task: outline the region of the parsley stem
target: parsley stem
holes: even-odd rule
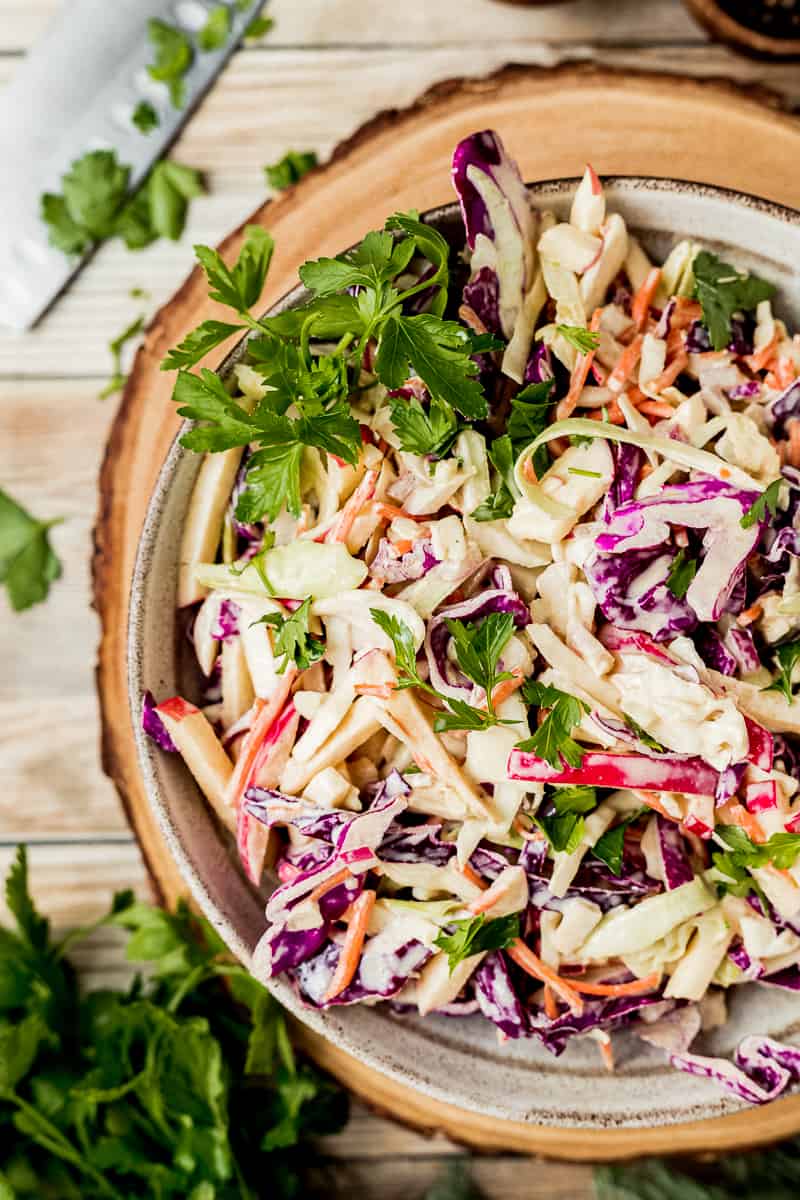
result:
[[[31,1125],[36,1131],[32,1136],[39,1145],[47,1149],[55,1156],[72,1165],[82,1174],[93,1180],[100,1192],[112,1200],[125,1200],[124,1196],[105,1179],[75,1148],[56,1126],[49,1121],[38,1109],[31,1105],[15,1092],[4,1093],[3,1098],[16,1105],[28,1118]]]

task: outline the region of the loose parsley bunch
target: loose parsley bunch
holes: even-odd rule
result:
[[[235,311],[239,321],[206,320],[164,359],[162,369],[179,371],[173,396],[181,414],[202,423],[183,437],[183,444],[196,451],[221,451],[235,446],[256,445],[236,514],[243,520],[274,519],[283,506],[297,516],[300,511],[300,469],[304,447],[312,447],[355,465],[361,448],[360,428],[351,415],[349,397],[358,382],[367,346],[374,342],[374,374],[389,389],[398,390],[415,371],[432,397],[427,412],[419,403],[395,402],[391,410],[402,448],[418,454],[443,453],[458,432],[457,412],[472,420],[486,416],[488,409],[477,375],[473,337],[458,324],[441,318],[447,299],[449,247],[440,234],[411,214],[396,214],[382,231],[370,232],[356,248],[341,255],[305,263],[299,275],[313,297],[305,304],[274,317],[257,319],[250,313],[263,290],[273,250],[272,237],[258,226],[249,226],[237,263],[229,268],[216,251],[201,245],[195,250],[211,287],[210,297]],[[189,372],[208,352],[234,334],[250,329],[261,335],[248,346],[250,363],[265,381],[265,395],[251,411],[229,396],[223,384],[209,371]],[[416,255],[431,264],[423,279],[401,290],[396,286]],[[407,303],[424,292],[428,311],[408,316]],[[323,339],[336,342],[332,352],[318,353],[312,344]]]
[[[346,1118],[346,1097],[314,1071],[295,1060],[280,1005],[241,966],[232,962],[211,925],[180,907],[174,915],[135,901],[131,893],[119,893],[101,924],[121,926],[129,931],[128,958],[149,963],[148,982],[138,977],[127,991],[101,990],[82,995],[65,953],[92,929],[79,930],[59,942],[52,940],[48,921],[36,911],[28,890],[26,855],[21,847],[6,882],[6,900],[16,928],[0,928],[0,1197],[73,1200],[254,1200],[264,1194],[264,1179],[274,1200],[302,1196],[303,1139],[337,1130]]]

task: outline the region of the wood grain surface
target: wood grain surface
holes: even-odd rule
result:
[[[0,717],[0,868],[19,837],[36,843],[31,852],[36,893],[59,927],[100,911],[115,887],[132,886],[147,895],[148,881],[109,782],[101,773],[97,751],[99,730],[92,682],[98,624],[90,609],[89,563],[98,466],[115,405],[95,399],[109,368],[107,343],[141,308],[127,293],[132,285],[149,289],[148,313],[164,302],[190,267],[192,241],[216,242],[263,198],[262,164],[276,160],[289,147],[314,148],[323,155],[378,110],[408,104],[429,84],[461,74],[482,75],[509,60],[545,66],[569,59],[722,78],[769,87],[791,108],[800,102],[800,74],[793,68],[745,60],[707,42],[676,0],[608,3],[598,0],[531,10],[479,0],[408,0],[400,22],[394,0],[371,0],[366,20],[363,0],[275,0],[276,29],[270,39],[239,52],[176,146],[175,157],[208,170],[209,195],[194,204],[185,238],[133,256],[114,245],[105,247],[46,321],[25,338],[0,334],[0,483],[41,516],[66,515],[53,537],[65,567],[50,603],[13,619],[0,596]],[[349,1129],[320,1148],[320,1169],[331,1172],[331,1194],[379,1200],[416,1200],[456,1147],[439,1137],[428,1139],[357,1108]],[[474,1172],[490,1200],[548,1197],[587,1200],[591,1193],[587,1169],[492,1157],[477,1160]],[[60,0],[0,0],[0,84],[11,76],[23,54]],[[113,942],[90,945],[83,963],[95,978],[114,978],[127,970]],[[651,136],[658,151],[660,130],[657,114]],[[124,705],[112,714],[115,721],[127,722]],[[685,128],[684,137],[696,140],[697,128]]]

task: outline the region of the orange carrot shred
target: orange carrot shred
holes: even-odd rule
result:
[[[327,1003],[346,989],[356,974],[364,943],[370,915],[376,900],[376,892],[366,889],[353,903],[349,923],[336,968],[328,988],[323,997],[323,1003]]]
[[[623,351],[608,378],[607,385],[613,393],[621,393],[624,389],[625,383],[632,375],[640,359],[643,342],[643,337],[640,333],[633,340]]]
[[[519,937],[507,948],[507,952],[514,962],[534,978],[551,986],[555,994],[565,1001],[575,1015],[581,1015],[584,1006],[581,998],[571,985],[543,962]]]
[[[458,868],[459,872],[470,882],[477,887],[484,891],[488,890],[488,886],[485,882],[469,864],[469,862]]]
[[[558,1008],[556,999],[550,986],[545,983],[544,990],[544,1006],[547,1017],[552,1020],[558,1017]]]
[[[651,390],[657,393],[661,391],[665,388],[672,385],[688,364],[688,355],[683,349],[677,353],[675,357],[655,379],[651,380],[649,386]]]
[[[325,542],[330,543],[342,543],[346,542],[355,521],[362,509],[374,494],[378,478],[378,472],[374,470],[368,470],[340,512],[336,520],[325,536]]]
[[[631,311],[638,330],[642,330],[646,323],[650,308],[661,279],[661,268],[653,267],[649,271],[644,281],[633,299]]]
[[[601,984],[585,983],[578,979],[569,979],[569,986],[576,991],[587,995],[617,997],[621,997],[642,994],[653,990],[658,984],[662,974],[657,971],[643,978],[620,984]]]
[[[743,361],[751,371],[756,372],[765,368],[772,358],[777,344],[777,331],[768,342],[752,354],[743,358]]]
[[[316,902],[328,892],[341,883],[345,882],[351,875],[349,868],[344,867],[312,890],[308,897],[309,902]]]
[[[556,408],[556,419],[561,420],[569,417],[577,405],[584,387],[594,360],[595,351],[591,350],[587,353],[578,355],[571,377],[567,396],[559,402]],[[598,332],[602,315],[602,308],[597,308],[594,312],[588,328],[593,332]]]
[[[298,674],[296,666],[292,663],[280,678],[272,695],[266,700],[256,699],[253,706],[256,715],[242,743],[240,754],[226,788],[225,801],[228,806],[237,808],[250,780],[260,748],[270,729],[283,707]]]

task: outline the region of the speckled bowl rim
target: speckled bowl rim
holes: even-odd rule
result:
[[[169,799],[162,792],[156,768],[159,752],[140,727],[139,712],[144,685],[142,641],[144,634],[147,577],[175,473],[186,458],[196,457],[178,443],[181,435],[190,423],[186,421],[177,434],[161,468],[150,500],[140,538],[130,588],[127,648],[129,706],[139,765],[149,802],[168,848],[196,903],[236,957],[250,968],[253,950],[231,919],[216,905],[180,836],[170,812]],[[455,1096],[445,1082],[449,1075],[443,1066],[436,1079],[423,1078],[414,1066],[406,1062],[398,1063],[390,1054],[367,1053],[348,1030],[347,1009],[321,1011],[305,1006],[289,983],[280,977],[267,982],[269,989],[296,1018],[353,1057],[404,1086],[412,1087],[433,1099],[492,1118],[520,1120],[499,1106]],[[652,1113],[642,1119],[598,1115],[592,1120],[571,1112],[537,1109],[524,1119],[535,1125],[595,1131],[612,1128],[632,1131],[713,1119],[742,1111],[749,1106],[720,1091],[698,1101],[658,1119]],[[613,175],[602,178],[607,194],[624,197],[641,192],[687,194],[723,201],[800,228],[800,211],[738,190],[688,181],[633,175]],[[571,192],[579,181],[578,177],[564,177],[528,184],[531,193],[539,202]],[[269,316],[298,304],[308,294],[300,283],[269,308]],[[215,372],[225,378],[243,356],[250,334],[246,334]],[[450,202],[427,210],[421,215],[432,223],[453,218],[459,206]],[[673,1073],[667,1064],[661,1064],[648,1073],[655,1082],[661,1074]],[[430,1044],[446,1051],[447,1038],[435,1037]],[[800,1011],[787,1033],[800,1034]],[[693,1078],[685,1076],[687,1092],[691,1090]],[[578,1070],[571,1072],[577,1080],[583,1073]]]

